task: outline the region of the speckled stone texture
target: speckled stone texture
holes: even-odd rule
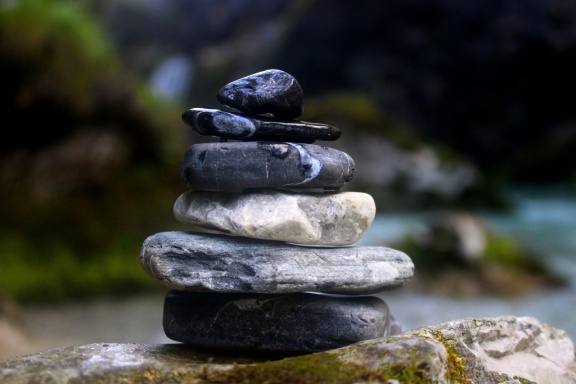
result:
[[[307,293],[299,293],[280,295],[223,294],[197,293],[172,291],[167,294],[165,301],[163,322],[165,333],[169,338],[195,346],[229,350],[244,350],[282,352],[287,354],[317,352],[340,347],[363,340],[378,338],[389,334],[390,325],[394,323],[387,306],[381,299],[369,296],[355,297],[336,297]]]
[[[275,69],[271,69],[253,74],[234,81],[226,85],[218,91],[217,96],[218,102],[246,113],[261,114],[270,113],[276,117],[283,118],[293,118],[302,115],[303,91],[299,84],[293,76],[283,71]]]
[[[325,124],[315,123],[293,120],[281,120],[250,115],[227,112],[214,109],[193,108],[183,113],[182,120],[197,133],[206,136],[213,136],[228,139],[250,141],[266,140],[275,141],[286,141],[306,143],[311,143],[317,140],[335,141],[340,137],[341,132],[338,128]]]
[[[301,144],[286,142],[239,142],[194,144],[186,151],[181,167],[181,177],[191,189],[218,191],[239,191],[249,188],[265,188],[282,187],[294,189],[312,189],[337,190],[352,179],[355,169],[354,161],[349,155],[336,149],[310,144]]]
[[[368,294],[399,287],[412,277],[414,266],[409,257],[403,253],[386,247],[305,247],[276,242],[221,235],[186,232],[162,232],[146,238],[142,248],[141,262],[144,269],[148,274],[170,288],[194,292],[267,293],[271,294],[312,291],[351,294]]]
[[[314,245],[349,245],[359,240],[372,223],[376,210],[374,201],[369,194],[357,192],[344,192],[329,194],[306,194],[281,192],[270,190],[263,190],[258,192],[232,193],[196,191],[188,191],[179,197],[174,206],[175,217],[181,222],[198,226],[237,236]]]

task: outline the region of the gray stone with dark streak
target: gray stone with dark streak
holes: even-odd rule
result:
[[[188,232],[162,232],[146,238],[142,248],[141,261],[144,271],[163,284],[173,289],[195,292],[250,293],[283,293],[312,291],[351,294],[368,294],[396,288],[408,281],[413,275],[413,263],[406,254],[386,247],[305,247],[283,243],[222,235]]]
[[[186,152],[181,167],[181,177],[191,189],[234,192],[249,188],[277,188],[337,190],[353,178],[355,167],[353,159],[346,153],[332,148],[310,144],[302,144],[287,142],[230,142],[193,144]]]
[[[341,131],[337,128],[330,125],[293,120],[282,120],[251,115],[227,112],[215,109],[193,108],[183,113],[182,120],[197,133],[206,136],[212,136],[227,139],[249,141],[269,140],[274,141],[286,141],[306,143],[311,143],[317,140],[335,141],[340,137]]]

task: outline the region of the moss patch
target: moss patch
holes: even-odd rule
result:
[[[121,372],[113,372],[103,375],[94,375],[86,377],[72,378],[68,381],[71,384],[132,384],[136,383],[149,384],[159,383],[166,384],[179,384],[183,383],[192,384],[200,383],[196,372],[189,372],[184,369],[169,371],[161,370],[154,367],[149,367],[142,370],[138,369],[126,374]]]
[[[370,375],[370,371],[364,367],[352,364],[342,364],[335,355],[325,354],[310,355],[252,365],[242,366],[238,365],[231,369],[212,373],[205,371],[202,378],[208,383],[267,383],[271,384],[278,383],[347,383]]]
[[[425,383],[423,367],[417,362],[408,367],[400,366],[384,366],[375,371],[363,365],[340,360],[335,354],[323,353],[285,359],[283,360],[243,366],[238,365],[231,369],[213,373],[205,371],[201,377],[204,383],[256,383],[280,384],[288,383],[301,384],[324,383],[382,382],[391,379],[396,379],[403,383]]]
[[[446,378],[449,382],[473,384],[473,381],[468,378],[466,367],[467,360],[462,356],[457,347],[456,341],[448,339],[441,331],[433,333],[434,338],[443,344],[447,352],[447,369]]]

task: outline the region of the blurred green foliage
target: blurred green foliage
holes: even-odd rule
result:
[[[306,99],[305,108],[301,120],[320,121],[333,124],[339,127],[345,127],[344,134],[352,134],[356,129],[384,136],[403,149],[410,150],[418,148],[422,141],[420,137],[407,125],[395,120],[381,108],[377,105],[375,101],[366,94],[358,92],[340,91],[310,97]]]
[[[145,237],[160,230],[180,229],[172,216],[172,204],[183,189],[178,173],[180,157],[187,143],[183,138],[179,107],[159,102],[145,86],[126,72],[95,18],[90,14],[85,1],[23,0],[0,6],[0,74],[3,130],[13,131],[14,140],[4,140],[0,150],[0,218],[0,292],[17,299],[42,301],[106,293],[133,291],[159,286],[145,275],[139,264],[140,247]],[[99,176],[90,164],[79,169],[77,179],[63,178],[69,185],[56,181],[56,190],[47,197],[37,191],[43,189],[37,171],[48,164],[48,171],[56,175],[68,172],[61,164],[75,165],[69,153],[57,146],[75,133],[87,132],[111,133],[122,142],[121,149],[127,153],[117,161],[104,164],[106,172]],[[51,165],[47,153],[58,160]]]

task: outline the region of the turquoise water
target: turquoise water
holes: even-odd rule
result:
[[[519,240],[524,247],[535,252],[550,269],[569,280],[571,284],[566,288],[544,291],[518,298],[485,297],[469,299],[459,299],[426,295],[405,290],[384,293],[380,295],[390,306],[393,313],[403,325],[406,330],[460,318],[508,315],[523,316],[532,316],[559,329],[563,329],[576,341],[576,188],[517,189],[508,191],[515,208],[509,212],[503,213],[476,212],[492,229],[508,234]],[[406,233],[416,230],[421,227],[428,217],[426,213],[393,214],[379,213],[372,226],[358,245],[389,245]]]
[[[535,190],[511,190],[512,199],[516,204],[516,208],[510,215],[483,215],[488,223],[494,228],[510,234],[516,238],[526,247],[542,257],[544,262],[557,273],[572,280],[573,285],[576,279],[576,190],[563,189]]]

